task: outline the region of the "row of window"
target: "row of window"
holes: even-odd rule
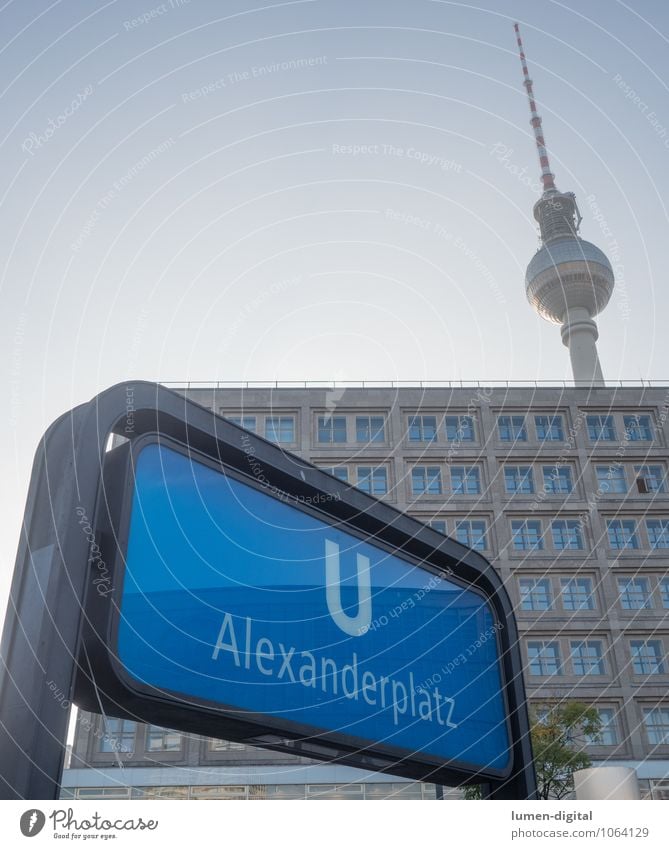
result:
[[[134,721],[113,718],[109,718],[105,720],[99,742],[99,751],[106,753],[120,752],[126,753],[135,751],[135,741],[137,725]],[[150,725],[146,727],[145,748],[147,753],[170,752],[176,752],[181,751],[183,743],[183,736],[180,732],[158,726]],[[242,743],[211,738],[208,742],[208,748],[213,752],[247,750],[248,746]]]
[[[558,598],[563,609],[569,611],[595,610],[597,605],[591,577],[560,578],[559,593],[555,594],[553,581],[546,577],[520,577],[518,583],[521,610],[538,612],[557,609]],[[669,577],[660,578],[655,588],[648,577],[628,576],[617,577],[618,603],[623,610],[654,609],[657,600],[662,609],[669,609]]]
[[[341,784],[272,784],[238,785],[176,785],[129,787],[82,787],[72,790],[64,789],[60,798],[74,798],[82,800],[142,799],[147,800],[260,800],[264,799],[287,800],[322,799],[363,800],[419,800],[436,799],[436,789],[434,784],[411,782],[366,782]]]
[[[514,552],[531,552],[551,550],[558,552],[567,551],[585,551],[586,543],[583,521],[576,519],[542,519],[517,518],[511,520],[511,545]],[[606,519],[608,547],[614,550],[631,549],[646,549],[650,551],[669,549],[669,518],[645,519],[643,536],[641,532],[641,523],[634,519]],[[487,520],[483,518],[469,519],[452,518],[450,526],[445,518],[434,518],[427,523],[442,534],[450,534],[463,544],[483,551],[492,550]]]
[[[559,640],[550,640],[528,640],[526,644],[527,654],[527,667],[530,675],[539,677],[560,676],[570,673],[577,676],[599,676],[607,674],[602,641],[597,639],[581,639],[569,641],[569,650],[571,662],[571,671],[562,660],[561,644]],[[629,640],[631,658],[631,669],[634,675],[642,676],[663,675],[667,671],[663,641],[660,639],[641,638]]]
[[[643,727],[647,742],[651,746],[669,746],[669,706],[643,707],[641,715]],[[595,706],[601,725],[599,733],[595,736],[585,736],[585,742],[591,745],[602,746],[617,746],[623,741],[619,711],[614,707],[605,707]],[[547,720],[551,709],[543,706],[534,707],[534,713],[540,723]]]
[[[339,464],[335,466],[320,466],[322,470],[345,482],[352,483],[364,492],[379,497],[388,493],[389,485],[389,476],[387,467],[382,465],[377,466],[352,464],[348,465]],[[448,467],[450,494],[457,496],[473,496],[482,494],[481,471],[478,466],[461,465]],[[417,495],[429,494],[433,495],[444,494],[441,471],[438,467],[413,467],[412,472],[412,491]]]
[[[574,674],[581,676],[605,674],[604,660],[601,655],[601,647],[597,648],[595,640],[571,642]],[[669,705],[642,708],[642,720],[648,744],[652,746],[669,746]],[[600,746],[615,746],[621,742],[620,717],[615,707],[597,707],[601,726],[598,736],[585,739],[588,744]],[[107,734],[115,751],[134,752],[135,723],[123,720],[108,720]],[[416,785],[380,785],[366,784],[367,788],[375,793],[397,794],[397,798],[407,798],[406,794]],[[224,750],[231,747],[245,749],[245,745],[219,740],[211,740],[210,747],[216,750]],[[182,798],[171,794],[172,788],[164,788],[165,793],[152,795],[146,789],[144,798]],[[286,793],[293,787],[289,785],[278,785],[275,791],[256,798],[281,797],[280,786]],[[551,708],[540,706],[533,709],[539,721],[546,720]],[[552,668],[553,661],[533,660],[541,668]],[[180,737],[177,749],[181,749],[181,737],[175,732],[167,732],[174,737]],[[540,672],[536,674],[560,674],[555,672]],[[328,789],[321,785],[316,785],[322,789]]]
[[[667,492],[666,470],[662,465],[656,464],[630,465],[613,464],[609,465],[595,465],[599,494],[627,494],[630,489],[629,476],[634,480],[633,489],[634,493],[650,494]],[[571,465],[543,465],[540,472],[542,479],[542,492],[548,495],[569,495],[574,491],[573,472]],[[506,494],[532,494],[536,493],[535,480],[535,469],[529,465],[515,465],[505,464],[503,468],[504,486]]]
[[[574,674],[579,676],[598,675],[606,674],[600,645],[595,640],[571,641],[571,659]],[[642,718],[648,743],[653,746],[664,745],[669,747],[669,705],[642,708]],[[134,752],[136,724],[130,721],[108,719],[106,727],[107,748],[100,747],[102,751]],[[595,738],[585,739],[588,743],[600,746],[613,746],[621,743],[621,735],[618,711],[613,707],[597,707],[601,725],[600,734]],[[538,650],[531,655],[530,666],[538,670],[559,669],[559,655],[556,660],[547,652]],[[209,745],[212,750],[245,749],[245,745],[221,740],[210,740]],[[164,730],[169,737],[170,751],[181,750],[181,734],[150,726],[154,733]],[[539,721],[547,718],[550,708],[539,706],[533,710]],[[409,792],[413,785],[401,784],[393,790],[401,797],[404,792]],[[531,674],[544,675],[561,674],[557,671],[531,671]],[[368,785],[381,793],[381,787],[390,791],[389,785]],[[646,664],[646,658],[639,656],[639,669]],[[166,787],[166,794],[161,798],[173,798]],[[279,795],[278,791],[267,796]],[[279,785],[287,790],[289,786]],[[640,674],[653,674],[640,671]]]
[[[482,468],[476,464],[454,465],[420,465],[411,466],[409,479],[411,497],[432,498],[446,495],[461,496],[479,496],[484,494]],[[332,466],[320,466],[323,470],[343,481],[351,483],[371,494],[378,496],[386,495],[389,490],[389,469],[386,465],[371,466],[367,464],[339,464]],[[564,497],[574,492],[573,468],[569,465],[544,465],[539,467],[542,478],[542,495]],[[535,482],[535,469],[529,465],[504,464],[502,470],[505,492],[510,495],[533,495],[538,491]],[[667,492],[666,471],[662,466],[653,464],[633,466],[637,491],[645,493],[663,493]],[[601,493],[624,493],[628,491],[625,467],[595,466]]]
[[[385,414],[324,414],[316,417],[315,439],[318,444],[325,445],[357,443],[367,445],[388,443],[388,423]],[[409,443],[428,444],[444,442],[450,444],[471,444],[479,441],[478,424],[473,415],[458,415],[414,414],[406,418],[406,438]],[[496,423],[498,441],[505,444],[527,443],[530,439],[529,421],[533,425],[535,442],[565,442],[566,436],[564,416],[560,414],[527,416],[499,414]],[[296,444],[296,414],[269,415],[256,413],[235,415],[225,413],[227,419],[252,432],[262,434],[271,441],[288,444]],[[584,417],[589,440],[594,443],[618,441],[618,426],[614,414],[592,414]],[[625,442],[651,443],[655,438],[651,415],[622,415],[622,437]]]
[[[583,524],[577,520],[551,520],[548,528],[544,529],[543,519],[513,519],[511,523],[513,551],[540,551],[546,549],[548,529],[550,529],[553,548],[557,550],[584,550]],[[635,519],[606,519],[607,540],[609,548],[613,550],[662,550],[669,549],[669,518],[658,518],[646,519],[643,523]]]

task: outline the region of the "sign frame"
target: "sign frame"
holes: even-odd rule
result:
[[[182,395],[158,385],[140,381],[117,385],[95,397],[78,416],[84,420],[73,456],[77,467],[78,496],[88,494],[83,509],[94,518],[95,547],[111,578],[113,592],[99,593],[99,574],[87,543],[84,576],[86,602],[83,610],[75,592],[71,614],[78,603],[80,628],[69,686],[72,700],[85,709],[219,737],[241,740],[261,747],[442,784],[484,784],[486,798],[532,799],[536,792],[518,636],[511,603],[495,570],[482,556],[391,507],[342,482],[278,446],[227,421]],[[457,763],[417,763],[379,746],[360,747],[356,739],[334,741],[331,733],[304,738],[310,727],[286,729],[286,724],[248,716],[226,722],[223,734],[220,704],[211,710],[139,691],[114,664],[110,606],[117,599],[121,582],[118,564],[123,552],[123,521],[127,523],[130,507],[123,495],[132,482],[129,461],[145,440],[162,440],[193,454],[200,462],[203,455],[219,468],[232,469],[248,483],[248,444],[270,484],[299,500],[321,493],[332,497],[316,511],[320,520],[326,516],[363,538],[373,538],[373,544],[395,552],[399,558],[425,566],[428,556],[436,571],[483,594],[502,628],[496,632],[510,732],[511,760],[508,771],[477,771]],[[70,532],[64,536],[61,557],[66,564],[81,558],[81,540]],[[112,433],[130,441],[110,451],[105,448]]]
[[[104,476],[108,503],[115,508],[110,514],[115,545],[108,553],[103,550],[113,576],[113,591],[99,601],[94,614],[89,604],[88,611],[97,639],[88,633],[85,640],[86,654],[98,671],[96,677],[96,694],[81,687],[76,697],[92,710],[100,696],[106,710],[113,712],[117,705],[106,702],[105,693],[118,690],[119,683],[125,692],[114,698],[124,702],[128,697],[151,700],[153,724],[186,724],[197,733],[249,743],[257,741],[265,747],[309,756],[314,740],[318,741],[314,751],[322,754],[324,745],[332,747],[332,759],[358,767],[364,758],[365,766],[380,771],[389,771],[389,766],[400,764],[404,777],[444,783],[475,773],[483,780],[506,780],[512,772],[512,758],[505,769],[481,768],[476,764],[452,760],[446,770],[442,759],[427,755],[411,756],[406,749],[386,744],[374,744],[350,734],[330,731],[306,724],[249,711],[244,712],[245,720],[239,720],[239,707],[149,685],[134,678],[119,660],[117,651],[125,567],[125,555],[129,537],[134,487],[134,469],[140,453],[151,444],[165,447],[218,472],[224,470],[225,475],[267,495],[266,488],[254,478],[168,437],[147,433],[129,445],[120,446],[115,461]],[[469,585],[455,574],[451,568],[423,561],[412,551],[413,539],[409,538],[400,554],[376,533],[373,542],[374,546],[451,583],[470,591],[489,604],[488,598],[480,587]],[[295,493],[291,499],[281,498],[283,502],[321,521],[333,520],[328,512],[298,501]],[[370,538],[363,530],[368,521],[368,511],[357,516],[356,526],[347,525],[344,530],[363,541]],[[508,741],[512,740],[507,693],[502,692]],[[191,718],[181,714],[184,703],[197,712],[203,711],[212,716]],[[503,653],[497,629],[494,635],[500,659]],[[274,731],[283,743],[270,742]],[[253,736],[248,733],[249,725],[255,728]],[[175,713],[175,701],[180,703]]]

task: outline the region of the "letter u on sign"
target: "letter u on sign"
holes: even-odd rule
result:
[[[358,610],[355,616],[348,615],[342,608],[340,563],[340,549],[338,543],[325,539],[326,588],[326,594],[327,606],[334,622],[343,632],[351,636],[362,636],[369,628],[372,619],[370,559],[358,553],[356,557],[358,596]]]

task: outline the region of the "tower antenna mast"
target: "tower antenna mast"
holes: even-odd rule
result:
[[[524,83],[528,97],[531,116],[530,122],[534,132],[541,169],[541,175],[544,191],[555,190],[554,175],[551,171],[543,133],[542,120],[537,110],[535,98],[533,91],[533,83],[530,77],[523,45],[518,23],[514,25],[524,79]]]

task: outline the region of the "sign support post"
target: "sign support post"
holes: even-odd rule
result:
[[[86,407],[78,407],[56,421],[44,435],[35,458],[0,652],[0,797],[8,799],[58,799],[60,777],[64,758],[69,717],[69,703],[75,676],[76,656],[88,557],[88,543],[75,521],[74,508],[87,494],[78,491],[77,464],[81,459],[80,439]],[[76,548],[78,556],[63,558],[64,551],[74,552]]]

